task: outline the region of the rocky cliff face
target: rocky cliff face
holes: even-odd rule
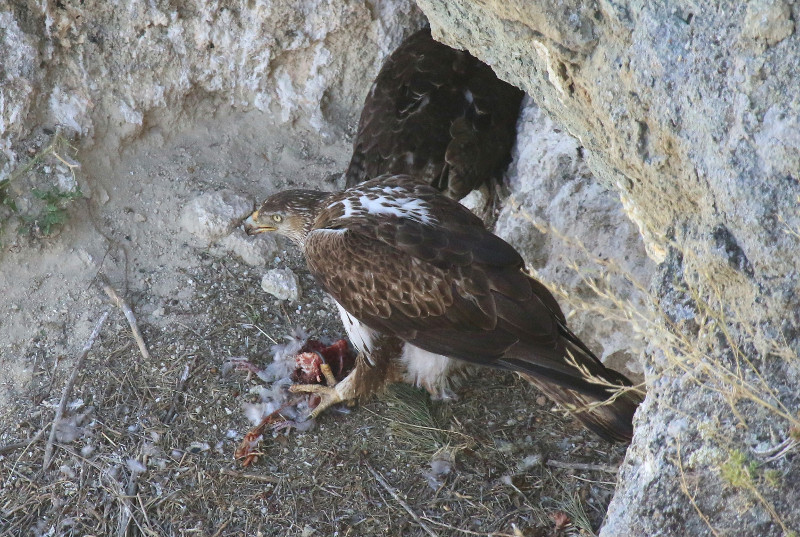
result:
[[[796,454],[798,431],[800,320],[798,273],[800,236],[800,41],[795,24],[800,11],[785,1],[725,2],[543,2],[505,1],[454,2],[419,0],[438,38],[453,46],[466,48],[492,65],[501,76],[524,89],[583,144],[594,175],[619,193],[629,218],[638,225],[652,259],[661,264],[650,288],[653,303],[637,322],[650,343],[646,368],[649,397],[638,415],[638,430],[602,535],[789,535],[800,527]]]
[[[602,346],[604,356],[643,355],[648,397],[638,415],[638,429],[601,535],[789,535],[800,528],[800,479],[798,475],[800,349],[800,40],[796,26],[800,8],[784,0],[718,3],[550,0],[418,0],[438,39],[484,59],[504,78],[522,88],[574,138],[558,133],[534,105],[525,110],[511,181],[514,192],[498,223],[498,230],[522,250],[541,278],[563,288],[561,299],[576,310],[589,309],[572,321],[593,346]],[[113,182],[127,180],[118,165],[130,141],[139,139],[156,153],[173,128],[192,122],[211,124],[204,137],[234,139],[243,131],[215,131],[213,119],[219,108],[263,111],[283,123],[308,126],[315,136],[337,137],[351,125],[380,61],[422,17],[415,6],[399,0],[362,3],[343,0],[291,2],[135,2],[127,9],[108,2],[0,2],[0,182],[43,148],[39,142],[57,128],[81,143],[91,180],[79,179],[84,193],[107,214],[156,227],[139,243],[156,242],[172,231],[174,207],[150,214],[152,191],[125,197]],[[39,302],[41,311],[24,312],[0,302],[8,350],[30,343],[30,326],[45,326],[49,334],[69,333],[64,348],[70,352],[82,345],[92,324],[75,311],[97,270],[67,245],[45,265],[33,254],[19,270],[0,272],[14,303]],[[73,298],[48,275],[81,272]],[[231,181],[234,156],[216,161],[221,173],[203,184]],[[197,136],[175,161],[206,159]],[[52,173],[64,189],[71,189],[69,168],[53,159]],[[24,214],[26,185],[18,177],[8,187]],[[264,152],[267,163],[287,154],[282,146]],[[301,167],[304,146],[296,144],[292,172]],[[243,173],[254,185],[261,174],[254,164]],[[246,140],[237,146],[241,154],[262,151]],[[94,258],[103,258],[109,247],[99,237]],[[173,189],[199,188],[191,179]],[[17,384],[31,380],[26,368]],[[175,250],[168,240],[158,252]],[[117,233],[127,239],[131,225]]]
[[[367,71],[373,72],[409,29],[422,21],[418,10],[408,2],[380,2],[369,5],[349,1],[313,1],[303,3],[258,1],[242,2],[132,3],[127,10],[106,2],[12,2],[0,8],[0,47],[4,52],[0,113],[0,171],[7,173],[19,159],[17,143],[38,126],[62,127],[68,135],[79,135],[84,145],[91,143],[91,137],[121,139],[140,132],[156,119],[150,115],[192,114],[197,102],[213,95],[221,105],[275,112],[283,121],[304,120],[317,130],[331,130],[356,114],[368,87],[352,83]]]

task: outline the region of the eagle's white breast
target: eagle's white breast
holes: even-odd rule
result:
[[[403,381],[426,389],[435,399],[448,399],[453,397],[450,387],[452,374],[465,368],[466,363],[427,351],[405,342],[399,361],[403,372]],[[351,343],[358,351],[363,353],[365,357],[371,365],[375,365],[371,353],[373,349],[377,332],[366,326],[344,309],[340,304],[336,302],[342,321]]]

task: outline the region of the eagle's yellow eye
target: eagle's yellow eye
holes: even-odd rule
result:
[[[277,214],[273,214],[272,216],[272,220],[277,223],[280,223],[283,219],[281,215]]]

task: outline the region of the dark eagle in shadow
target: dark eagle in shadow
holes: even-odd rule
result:
[[[345,186],[349,187],[384,174],[408,174],[427,182],[451,198],[458,200],[485,184],[491,197],[511,159],[511,152],[516,136],[516,124],[524,92],[498,78],[489,66],[464,51],[459,51],[433,40],[427,27],[410,36],[388,58],[376,78],[366,98],[354,142],[352,158],[345,175]]]

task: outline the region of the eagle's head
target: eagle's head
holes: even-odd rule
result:
[[[274,194],[265,200],[244,222],[244,229],[249,236],[265,232],[276,232],[292,240],[302,246],[306,236],[311,230],[322,203],[330,194],[326,192],[307,190],[289,190]]]

